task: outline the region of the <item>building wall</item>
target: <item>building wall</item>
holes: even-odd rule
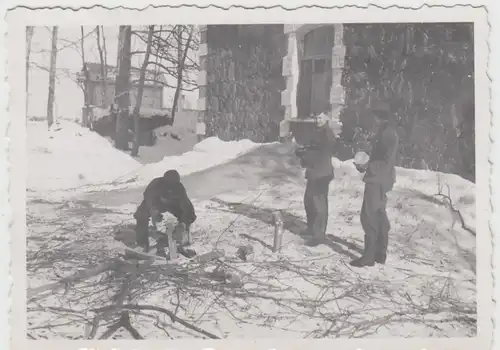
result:
[[[351,158],[358,150],[368,150],[370,138],[375,131],[371,107],[378,102],[386,102],[393,108],[392,112],[398,118],[401,143],[399,154],[399,165],[413,168],[428,167],[433,170],[453,172],[464,176],[462,168],[473,163],[472,159],[464,159],[458,145],[464,143],[458,136],[464,122],[464,104],[474,100],[474,83],[473,30],[468,24],[330,24],[334,37],[332,52],[332,84],[330,92],[331,115],[343,121],[342,140],[337,156],[343,159]],[[297,105],[299,64],[303,50],[303,38],[310,31],[325,25],[319,24],[301,25],[208,26],[202,29],[200,53],[201,72],[199,76],[200,96],[198,108],[203,112],[209,136],[216,135],[225,140],[248,138],[258,142],[276,140],[279,132],[277,125],[284,119],[297,118]],[[474,135],[469,132],[467,144],[474,148]],[[468,154],[474,154],[474,149],[469,149]]]
[[[281,104],[281,91],[286,87],[282,72],[282,61],[286,51],[286,37],[283,30],[284,25],[236,25],[232,26],[214,25],[202,28],[200,57],[202,69],[199,82],[200,88],[200,102],[199,107],[204,113],[204,117],[207,127],[207,136],[217,136],[224,140],[249,139],[255,142],[267,142],[279,140],[279,125],[284,116],[284,110]]]
[[[162,107],[163,92],[161,87],[157,87],[145,86],[143,91],[143,95],[141,105],[145,107],[161,109]],[[93,83],[91,87],[92,100],[92,104],[102,107],[108,107],[110,103],[114,100],[115,94],[115,84],[108,84],[107,89],[107,96],[108,106],[104,106],[104,94],[102,93],[103,89],[101,83]],[[138,90],[136,86],[131,92],[130,99],[130,104],[132,107],[135,106]]]
[[[331,49],[331,64],[332,82],[330,90],[330,97],[329,101],[331,105],[330,115],[335,118],[338,118],[344,105],[345,92],[341,82],[344,69],[345,55],[345,49],[343,37],[343,24],[296,24],[294,25],[285,25],[284,29],[287,39],[287,53],[283,59],[283,75],[286,80],[286,88],[282,93],[282,104],[285,108],[285,119],[293,119],[298,117],[297,102],[300,93],[299,82],[300,73],[299,64],[304,55],[307,50],[304,46],[304,37],[312,31],[322,28],[332,31],[333,41]]]
[[[304,54],[303,39],[307,33],[319,27],[331,28],[334,48],[330,48],[332,80],[330,93],[331,115],[338,117],[344,102],[344,90],[341,84],[345,52],[342,34],[342,24],[314,24],[312,25],[277,25],[211,26],[201,27],[200,66],[201,70],[198,81],[200,92],[198,109],[204,112],[209,136],[216,135],[221,138],[232,139],[246,137],[258,142],[278,140],[280,135],[280,121],[297,118],[297,98],[299,91],[299,61]]]
[[[368,146],[367,140],[375,130],[370,109],[373,104],[382,101],[390,104],[394,115],[398,118],[401,143],[399,151],[399,165],[407,167],[420,167],[424,162],[430,169],[461,174],[460,155],[458,145],[457,134],[463,119],[462,107],[464,103],[472,99],[474,94],[474,71],[473,38],[471,28],[465,24],[392,24],[345,24],[344,29],[344,44],[347,49],[344,75],[342,81],[346,96],[341,118],[343,122],[343,144],[348,148],[341,158],[349,158],[357,151]]]

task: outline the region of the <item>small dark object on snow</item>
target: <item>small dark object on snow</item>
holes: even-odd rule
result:
[[[226,277],[226,272],[222,265],[218,265],[210,274],[210,277],[218,281],[225,281]]]
[[[244,261],[247,261],[249,255],[250,255],[254,253],[254,249],[252,245],[248,244],[249,245],[240,246],[237,251],[237,257]]]
[[[174,139],[180,141],[181,139],[181,138],[178,134],[171,132],[170,131],[170,136]]]
[[[239,274],[234,272],[226,272],[225,280],[226,284],[227,284],[233,287],[239,287],[243,285],[243,283]]]
[[[184,246],[179,246],[178,249],[179,254],[180,254],[189,259],[192,258],[197,255],[196,251],[192,249],[186,248],[182,247]]]

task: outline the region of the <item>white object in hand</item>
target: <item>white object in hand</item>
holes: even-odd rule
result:
[[[369,160],[369,155],[364,152],[357,152],[354,158],[354,164],[361,165],[365,165]]]

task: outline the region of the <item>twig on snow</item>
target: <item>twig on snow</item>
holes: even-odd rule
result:
[[[220,339],[219,337],[194,325],[193,325],[177,316],[171,311],[161,307],[148,305],[138,305],[126,304],[128,305],[115,306],[113,305],[93,310],[93,311],[98,312],[107,311],[105,310],[120,308],[120,309],[137,310],[146,310],[155,311],[163,313],[167,315],[171,318],[172,322],[177,322],[181,324],[187,328],[199,333],[209,338],[214,339]]]

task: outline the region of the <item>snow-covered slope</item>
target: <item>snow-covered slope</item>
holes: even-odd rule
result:
[[[105,138],[73,122],[61,120],[48,131],[46,122],[28,122],[27,129],[28,154],[27,166],[28,170],[27,189],[38,192],[49,192],[55,190],[63,190],[90,185],[98,185],[112,182],[126,174],[136,170],[142,165],[126,154],[116,149]]]
[[[28,122],[27,134],[28,142],[28,171],[27,188],[31,195],[42,196],[50,192],[55,197],[70,194],[74,195],[87,191],[97,191],[108,190],[123,186],[145,186],[153,177],[162,176],[167,169],[176,169],[183,175],[202,170],[231,160],[259,146],[248,140],[229,142],[224,142],[215,137],[208,138],[195,145],[193,150],[178,156],[167,156],[160,162],[143,165],[125,153],[116,149],[109,141],[97,134],[71,121],[61,120],[49,130],[45,122]]]

